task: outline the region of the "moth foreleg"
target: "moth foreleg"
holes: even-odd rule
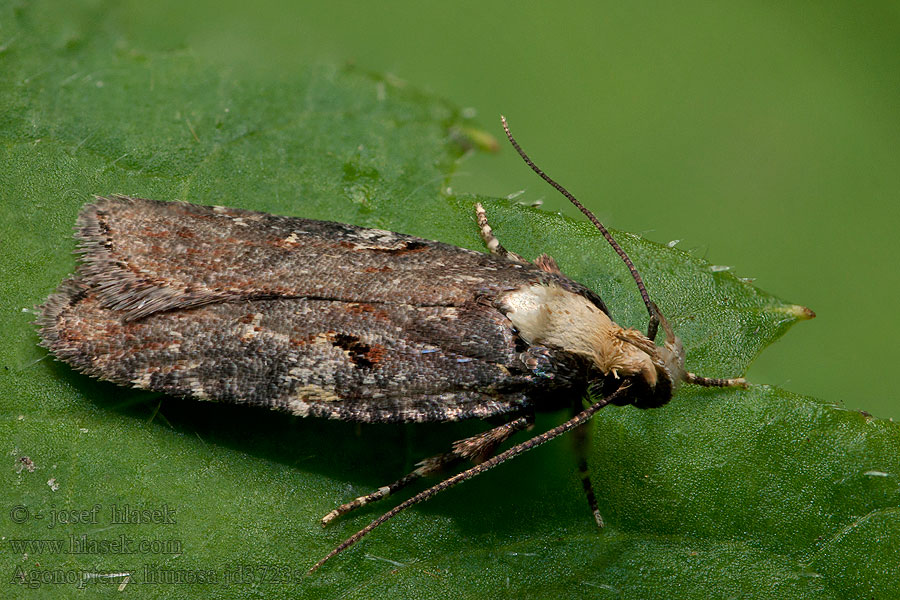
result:
[[[517,254],[509,251],[499,242],[488,222],[486,213],[481,203],[476,203],[475,207],[477,223],[480,229],[480,233],[485,245],[490,253],[505,257],[520,262],[527,262],[524,258]]]
[[[405,476],[388,485],[381,487],[376,491],[341,505],[330,512],[321,519],[321,525],[325,526],[336,518],[373,502],[387,497],[421,478],[432,474],[463,460],[470,460],[477,464],[491,457],[499,445],[515,433],[529,427],[534,419],[530,416],[523,416],[477,435],[454,442],[451,451],[422,460],[416,465],[416,469]]]
[[[747,387],[747,381],[743,378],[710,378],[697,375],[691,372],[687,372],[685,375],[685,381],[689,383],[706,387]]]
[[[599,510],[598,503],[590,477],[587,460],[588,449],[591,432],[586,424],[573,430],[571,436],[578,465],[578,471],[581,479],[584,492],[590,509],[599,528],[604,528],[604,522],[601,514]],[[573,415],[581,411],[581,405],[580,400],[573,407]]]

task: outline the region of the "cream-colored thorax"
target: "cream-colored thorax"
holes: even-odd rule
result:
[[[651,387],[656,385],[657,373],[652,357],[642,347],[652,352],[654,347],[651,341],[636,330],[622,328],[611,320],[609,316],[583,296],[569,291],[555,284],[535,284],[508,293],[502,299],[504,310],[522,338],[530,344],[554,347],[588,358],[605,374],[611,374],[616,377],[641,374]]]

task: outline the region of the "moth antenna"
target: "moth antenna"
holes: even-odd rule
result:
[[[420,503],[441,492],[480,474],[520,454],[544,443],[587,422],[598,411],[626,391],[630,384],[626,382],[610,395],[597,401],[571,419],[556,427],[516,445],[501,453],[467,470],[450,477],[410,498],[393,508],[347,539],[335,548],[327,555],[310,568],[308,575],[313,573],[331,558],[350,547],[377,527],[411,506]]]
[[[642,299],[651,318],[651,323],[648,330],[655,334],[656,327],[654,323],[662,317],[658,309],[650,298],[642,278],[630,258],[601,222],[565,188],[550,177],[531,160],[528,155],[524,152],[511,133],[505,116],[501,116],[502,125],[511,144],[527,165],[543,179],[563,195],[589,219],[601,233],[627,266],[639,290]]]

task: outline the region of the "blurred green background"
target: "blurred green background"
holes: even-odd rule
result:
[[[506,113],[521,143],[542,167],[567,186],[612,227],[635,231],[661,243],[680,239],[678,246],[753,279],[760,288],[816,310],[818,319],[801,325],[761,356],[748,373],[753,382],[774,384],[885,417],[900,416],[888,371],[900,325],[893,303],[900,282],[896,266],[900,161],[900,6],[897,2],[576,2],[301,2],[266,0],[255,2],[129,2],[97,5],[112,14],[124,40],[146,50],[185,49],[243,79],[274,71],[289,74],[311,60],[351,61],[365,69],[388,73],[475,110],[482,127],[499,136],[498,114]],[[454,191],[504,196],[524,190],[521,201],[544,199],[546,210],[576,213],[523,166],[508,146],[498,155],[471,155],[454,181]]]

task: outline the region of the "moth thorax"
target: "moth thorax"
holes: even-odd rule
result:
[[[544,345],[560,349],[586,358],[606,376],[614,379],[625,378],[636,378],[648,387],[652,394],[660,386],[659,392],[670,396],[675,386],[683,377],[683,353],[678,340],[659,348],[638,330],[623,328],[611,320],[607,314],[585,297],[554,284],[535,284],[517,289],[502,298],[503,308],[522,338],[531,345]]]

